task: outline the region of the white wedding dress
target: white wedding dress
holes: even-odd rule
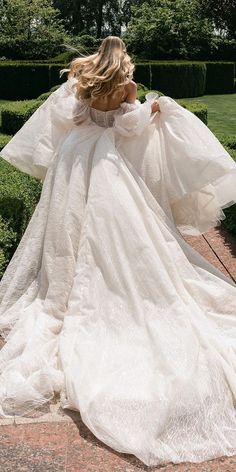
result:
[[[81,418],[96,437],[117,451],[134,454],[147,465],[155,465],[170,461],[177,463],[185,461],[199,462],[220,456],[236,454],[236,284],[210,264],[186,243],[181,234],[199,234],[220,223],[224,216],[222,209],[236,202],[236,165],[215,137],[201,121],[168,97],[159,97],[160,112],[151,115],[151,103],[154,97],[149,94],[145,103],[121,104],[118,109],[107,112],[98,111],[75,99],[73,85],[76,79],[70,79],[48,98],[2,151],[1,156],[19,169],[43,181],[41,196],[22,239],[3,276],[0,289],[0,332],[6,341],[0,353],[0,412],[2,417],[31,415],[59,393],[62,407],[80,411]]]

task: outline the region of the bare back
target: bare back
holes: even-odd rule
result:
[[[112,96],[108,97],[100,97],[97,99],[92,101],[91,103],[91,107],[97,109],[97,110],[106,111],[114,110],[118,108],[119,108],[120,104],[125,101],[129,103],[134,103],[137,93],[137,86],[135,82],[131,81],[130,83],[125,86],[123,90],[119,95],[117,93],[113,98]]]

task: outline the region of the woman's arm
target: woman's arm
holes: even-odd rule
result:
[[[135,103],[135,101],[137,98],[137,84],[133,81],[131,81],[126,87],[126,100],[124,100],[128,103]],[[152,113],[154,113],[158,111],[160,111],[159,105],[157,101],[154,101],[151,106]]]
[[[135,103],[135,101],[137,98],[137,85],[134,81],[130,81],[125,87],[126,95],[125,101],[128,103]]]

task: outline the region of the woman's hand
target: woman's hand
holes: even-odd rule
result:
[[[154,101],[151,106],[152,113],[154,113],[158,111],[160,111],[160,109],[159,105],[157,101]]]

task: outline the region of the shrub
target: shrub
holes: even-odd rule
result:
[[[64,52],[63,52],[50,59],[50,63],[58,63],[63,64],[65,65],[70,63],[73,59],[73,58],[77,57],[77,55],[76,51],[66,51]],[[48,63],[48,60],[47,61]]]
[[[30,99],[35,98],[44,92],[46,92],[54,85],[64,82],[67,78],[65,74],[60,78],[59,73],[65,66],[64,64],[28,63],[15,61],[9,62],[5,62],[0,63],[0,98],[9,100]]]
[[[222,226],[227,230],[234,234],[236,234],[236,204],[235,204],[231,206],[231,207],[223,209],[223,211],[226,217],[226,219],[222,221]]]
[[[0,179],[1,183],[0,192],[0,214],[5,221],[7,221],[9,225],[16,234],[16,239],[12,247],[12,251],[14,252],[26,228],[30,218],[40,197],[42,186],[40,181],[22,172],[15,168],[9,163],[0,157]]]
[[[12,136],[5,134],[0,134],[0,150],[2,150],[5,145],[9,142],[12,137]]]
[[[38,97],[37,96],[37,100],[42,101],[46,100],[51,94],[53,92],[51,91],[47,92],[46,92],[42,94]]]
[[[151,68],[150,64],[136,64],[134,72],[134,78],[135,82],[143,84],[148,88],[152,88],[151,81]]]
[[[50,88],[50,92],[52,92],[56,90],[60,87],[60,84],[56,85]]]
[[[221,134],[217,134],[217,137],[224,147],[229,148],[232,154],[232,156],[236,161],[235,154],[231,151],[236,151],[236,135],[229,135]]]
[[[168,95],[174,98],[183,98],[199,96],[203,95],[205,90],[206,70],[206,66],[202,63],[174,63],[151,63],[151,78],[152,88],[162,90],[165,95]]]
[[[2,121],[2,131],[7,134],[15,134],[23,125],[33,113],[43,102],[42,98],[37,100],[29,100],[12,102],[7,104],[3,106],[1,111]]]
[[[232,62],[206,62],[206,87],[205,94],[216,94],[233,93],[234,91],[235,64]]]
[[[15,249],[14,247],[16,242],[17,236],[16,232],[14,232],[12,228],[9,227],[9,223],[5,221],[4,220],[0,214],[0,278],[1,278],[12,256]]]
[[[233,205],[223,210],[226,217],[226,219],[222,221],[222,227],[223,227],[229,231],[234,234],[236,234],[236,204]],[[225,148],[226,150],[231,156],[234,160],[236,163],[236,135],[217,135],[218,138],[221,142]]]
[[[177,100],[178,103],[185,108],[196,115],[203,123],[207,125],[208,120],[207,111],[207,107],[205,104],[201,103],[197,103],[193,101],[191,102],[192,101]]]

